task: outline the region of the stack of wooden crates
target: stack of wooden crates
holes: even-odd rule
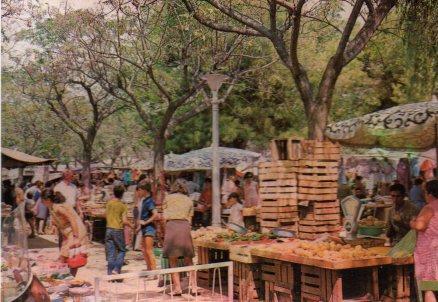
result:
[[[277,141],[273,141],[271,147],[273,161],[259,164],[259,171],[261,206],[259,213],[259,218],[262,231],[268,231],[274,228],[285,228],[296,232],[301,239],[314,239],[321,233],[334,233],[339,230],[340,222],[340,208],[337,196],[338,184],[338,168],[340,157],[340,146],[331,142],[321,142],[310,140],[295,140],[289,139],[279,145]]]
[[[259,167],[259,179],[260,183],[259,190],[261,201],[261,206],[259,214],[260,225],[262,229],[268,230],[279,227],[289,229],[294,231],[298,231],[298,191],[297,182],[298,161],[275,161],[269,162],[261,163]]]

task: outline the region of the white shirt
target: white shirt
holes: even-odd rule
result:
[[[57,184],[54,188],[54,192],[58,192],[62,194],[66,199],[66,203],[71,205],[72,207],[76,207],[76,202],[78,194],[78,192],[77,187],[73,184],[71,183],[67,184],[66,182],[62,181],[61,182]]]
[[[230,214],[228,222],[231,223],[237,224],[238,225],[244,227],[243,214],[242,216],[243,205],[239,203],[237,203],[230,207]]]

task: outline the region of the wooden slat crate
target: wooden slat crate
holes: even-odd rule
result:
[[[270,144],[271,156],[274,161],[285,160],[290,160],[299,159],[301,156],[301,151],[302,147],[299,139],[289,138],[291,139],[284,139],[272,140]]]
[[[317,302],[322,301],[327,302],[331,301],[335,302],[339,302],[342,300],[337,299],[340,290],[341,298],[342,296],[342,283],[340,289],[338,282],[339,282],[338,273],[337,271],[323,269],[321,268],[302,265],[301,268],[301,302]]]
[[[262,231],[268,231],[274,228],[281,227],[289,227],[297,230],[298,213],[297,200],[298,202],[297,171],[299,162],[296,160],[285,160],[281,161],[259,163],[260,194],[261,206],[258,217]]]
[[[198,254],[197,252],[198,260],[198,264],[205,264],[229,261],[229,250],[222,250],[212,249],[204,247],[198,247]],[[209,287],[213,285],[213,270],[208,270],[202,271],[202,270],[197,272],[197,279],[200,286]],[[225,268],[221,268],[221,278],[222,278],[221,282],[225,285],[227,281],[226,282],[227,276],[227,272]],[[216,280],[216,287],[218,287],[218,280]],[[216,278],[219,278],[218,274],[216,274]]]
[[[256,264],[243,263],[236,261],[233,262],[234,281],[234,285],[233,289],[234,297],[238,299],[240,302],[259,301],[263,296],[263,282],[262,284],[260,265]]]
[[[287,262],[278,261],[276,260],[263,258],[261,266],[262,275],[262,279],[264,283],[265,295],[265,300],[263,300],[267,302],[276,301],[294,301],[294,270],[292,264]]]
[[[334,144],[330,142],[322,142],[307,140],[301,142],[301,151],[302,157],[299,161],[298,176],[298,203],[307,205],[307,207],[300,208],[299,234],[299,238],[306,239],[316,239],[320,234],[327,233],[336,233],[340,224],[340,209],[338,199],[338,170],[340,155],[340,148],[338,144]]]
[[[326,159],[336,160],[340,159],[340,148],[339,144],[337,144],[330,142],[320,142],[312,140],[302,140],[301,143],[301,159],[317,159],[328,160]]]
[[[293,289],[282,287],[277,285],[273,282],[271,282],[265,281],[264,284],[265,300],[262,301],[269,302],[290,302],[295,301],[294,298],[294,294]]]
[[[280,180],[285,181],[296,180],[296,175],[298,168],[298,161],[290,161],[284,160],[286,161],[280,161],[260,163],[259,166],[259,178],[261,182],[261,187],[266,187],[262,184],[268,181],[268,186],[272,186],[272,182],[270,185],[269,181],[276,181]],[[278,185],[285,186],[279,182]],[[294,186],[297,184],[291,184]]]

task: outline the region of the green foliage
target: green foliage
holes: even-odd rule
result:
[[[37,20],[31,30],[22,31],[19,37],[38,47],[24,54],[33,61],[28,66],[45,72],[27,82],[25,88],[40,92],[45,91],[47,83],[54,80],[64,81],[85,73],[96,81],[96,85],[127,103],[127,108],[103,122],[94,143],[94,159],[116,158],[124,154],[139,154],[154,142],[160,125],[164,122],[168,103],[162,92],[152,81],[146,69],[151,66],[155,76],[174,100],[183,95],[199,81],[200,76],[213,71],[230,74],[252,69],[241,77],[226,100],[221,106],[220,117],[221,145],[241,148],[264,149],[272,138],[295,136],[305,137],[307,124],[300,96],[291,78],[290,71],[278,61],[278,57],[270,42],[266,40],[216,32],[198,24],[178,1],[166,1],[139,9],[140,14],[130,5],[117,21],[113,14],[93,16],[95,12],[82,10],[51,14],[50,18]],[[337,82],[332,101],[331,120],[336,121],[358,116],[393,105],[426,100],[436,88],[436,29],[437,11],[432,0],[410,2],[398,13],[393,13],[381,27],[381,32],[373,38],[361,55],[344,68]],[[10,74],[3,74],[2,143],[36,155],[69,159],[79,156],[78,139],[72,135],[64,124],[58,122],[45,103],[30,103],[21,93],[19,86],[10,85]],[[323,26],[318,22],[307,22],[303,27],[298,50],[299,59],[307,69],[312,89],[316,91],[327,62],[336,49],[340,34],[333,27]],[[166,142],[166,152],[179,153],[208,146],[211,142],[211,110],[208,109],[193,118],[175,126]],[[84,104],[84,94],[76,95],[70,90],[71,99],[67,105],[76,124],[85,125],[90,121],[92,109]],[[325,16],[336,26],[342,26],[345,22],[340,1],[327,1],[314,16]],[[180,117],[201,105],[204,97],[200,94],[178,108],[173,117]],[[137,100],[151,123],[140,119],[128,97],[127,90]],[[202,11],[217,21],[224,16],[207,4]],[[251,16],[257,20],[266,21],[267,16],[261,8]],[[106,54],[90,56],[84,46],[100,50]],[[239,9],[252,4],[247,1],[232,1]],[[14,79],[25,74],[21,67],[15,66]],[[278,23],[286,22],[284,10],[279,12]],[[127,60],[120,60],[114,53],[120,53]],[[401,15],[403,28],[397,28]],[[79,70],[72,71],[71,66],[80,66]],[[219,95],[225,95],[226,85]],[[231,24],[238,25],[234,20],[228,20]],[[422,8],[419,3],[428,4]]]
[[[432,93],[436,93],[437,74],[438,64],[438,7],[435,0],[407,0],[401,2],[399,6],[400,21],[406,54],[405,60],[407,64],[412,71],[408,78],[410,85],[414,86],[418,89],[429,89]]]

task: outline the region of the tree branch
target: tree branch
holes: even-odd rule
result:
[[[167,99],[170,104],[172,102],[172,98],[168,91],[162,86],[156,78],[153,71],[153,68],[149,66],[147,70],[147,72],[149,76],[162,95]]]
[[[343,58],[343,65],[346,65],[352,60],[362,51],[373,35],[383,20],[388,14],[398,1],[394,0],[381,0],[379,4],[375,10],[374,14],[369,14],[367,20],[359,31],[356,35],[348,44],[345,50]]]
[[[183,0],[184,3],[187,9],[193,16],[198,22],[212,29],[224,32],[234,33],[246,35],[251,36],[257,36],[261,37],[265,35],[255,30],[247,28],[239,28],[224,24],[218,24],[216,21],[210,20],[201,15],[198,11],[190,1],[191,0]]]

